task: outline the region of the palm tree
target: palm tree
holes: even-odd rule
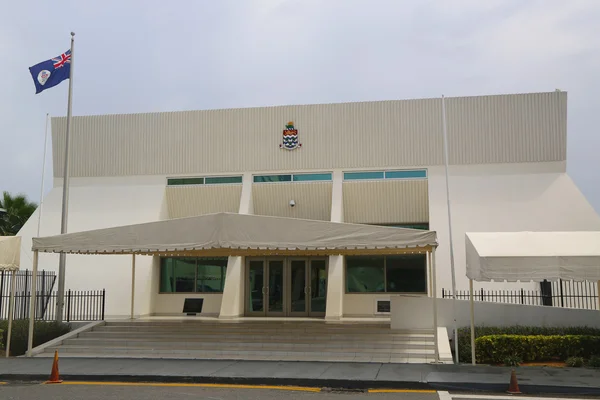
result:
[[[22,195],[11,196],[8,192],[3,192],[3,196],[0,199],[0,209],[4,209],[0,214],[0,236],[15,236],[25,223],[37,208],[37,203],[29,202],[26,196]]]

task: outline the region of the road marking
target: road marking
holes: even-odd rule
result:
[[[466,399],[465,400],[477,399],[482,400],[514,400],[517,396],[519,399],[532,400],[557,400],[557,398],[545,397],[529,397],[520,395],[516,396],[499,395],[498,396],[492,395],[473,395],[451,394],[446,391],[440,391],[438,393],[441,400]],[[581,399],[569,398],[562,398],[561,396],[560,400],[579,400]]]
[[[290,386],[271,386],[267,385],[263,386],[257,385],[216,384],[174,383],[157,383],[135,382],[118,382],[70,381],[68,382],[62,382],[61,385],[96,385],[103,386],[101,385],[110,386],[141,386],[164,387],[192,387],[215,388],[247,389],[283,390],[292,391],[321,392],[321,388]]]
[[[433,390],[403,389],[370,389],[369,388],[368,393],[437,393],[435,392],[437,391]]]

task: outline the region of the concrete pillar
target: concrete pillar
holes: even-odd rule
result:
[[[326,319],[333,320],[340,319],[343,315],[343,301],[345,290],[345,281],[344,260],[344,256],[329,256],[326,307]],[[343,195],[343,171],[333,171],[333,178],[332,202],[331,213],[331,222],[344,222]]]
[[[241,317],[244,313],[244,258],[239,256],[230,256],[228,259],[225,283],[224,288],[219,318],[228,319]],[[243,177],[242,190],[239,209],[239,214],[253,214],[252,183],[253,178],[251,173],[246,173]]]

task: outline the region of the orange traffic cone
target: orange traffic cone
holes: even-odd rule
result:
[[[515,370],[513,369],[511,372],[510,384],[507,393],[512,394],[521,394],[518,384]]]
[[[54,359],[51,371],[50,378],[46,383],[48,384],[57,383],[62,383],[62,379],[61,381],[59,376],[58,361],[58,352],[56,349],[55,352]]]

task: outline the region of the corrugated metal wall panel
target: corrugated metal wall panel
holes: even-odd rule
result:
[[[175,186],[166,188],[166,196],[169,215],[169,218],[180,218],[220,212],[232,212],[237,213],[239,209],[242,185],[219,185],[211,186],[208,185],[204,186]]]
[[[73,127],[71,176],[118,176],[156,174],[240,173],[246,171],[311,170],[343,168],[377,168],[438,165],[443,162],[441,99],[410,100],[237,109],[75,117]],[[447,99],[451,162],[464,164],[498,162],[552,161],[566,157],[566,93],[548,93]],[[66,119],[53,117],[54,158],[55,176],[62,176],[63,151]],[[302,148],[292,151],[279,149],[285,123],[294,120]]]
[[[343,183],[345,222],[358,223],[414,223],[429,222],[428,185],[427,180],[398,180],[396,181],[360,181]]]
[[[552,93],[528,94],[505,96],[495,96],[452,98],[446,100],[448,131],[449,161],[453,164],[474,164],[561,161],[566,159],[566,138],[567,92],[554,92]]]
[[[297,183],[258,183],[254,184],[252,190],[253,198],[254,214],[329,221],[331,216],[332,182],[321,182]],[[294,208],[289,206],[290,200],[294,200],[296,204]]]

